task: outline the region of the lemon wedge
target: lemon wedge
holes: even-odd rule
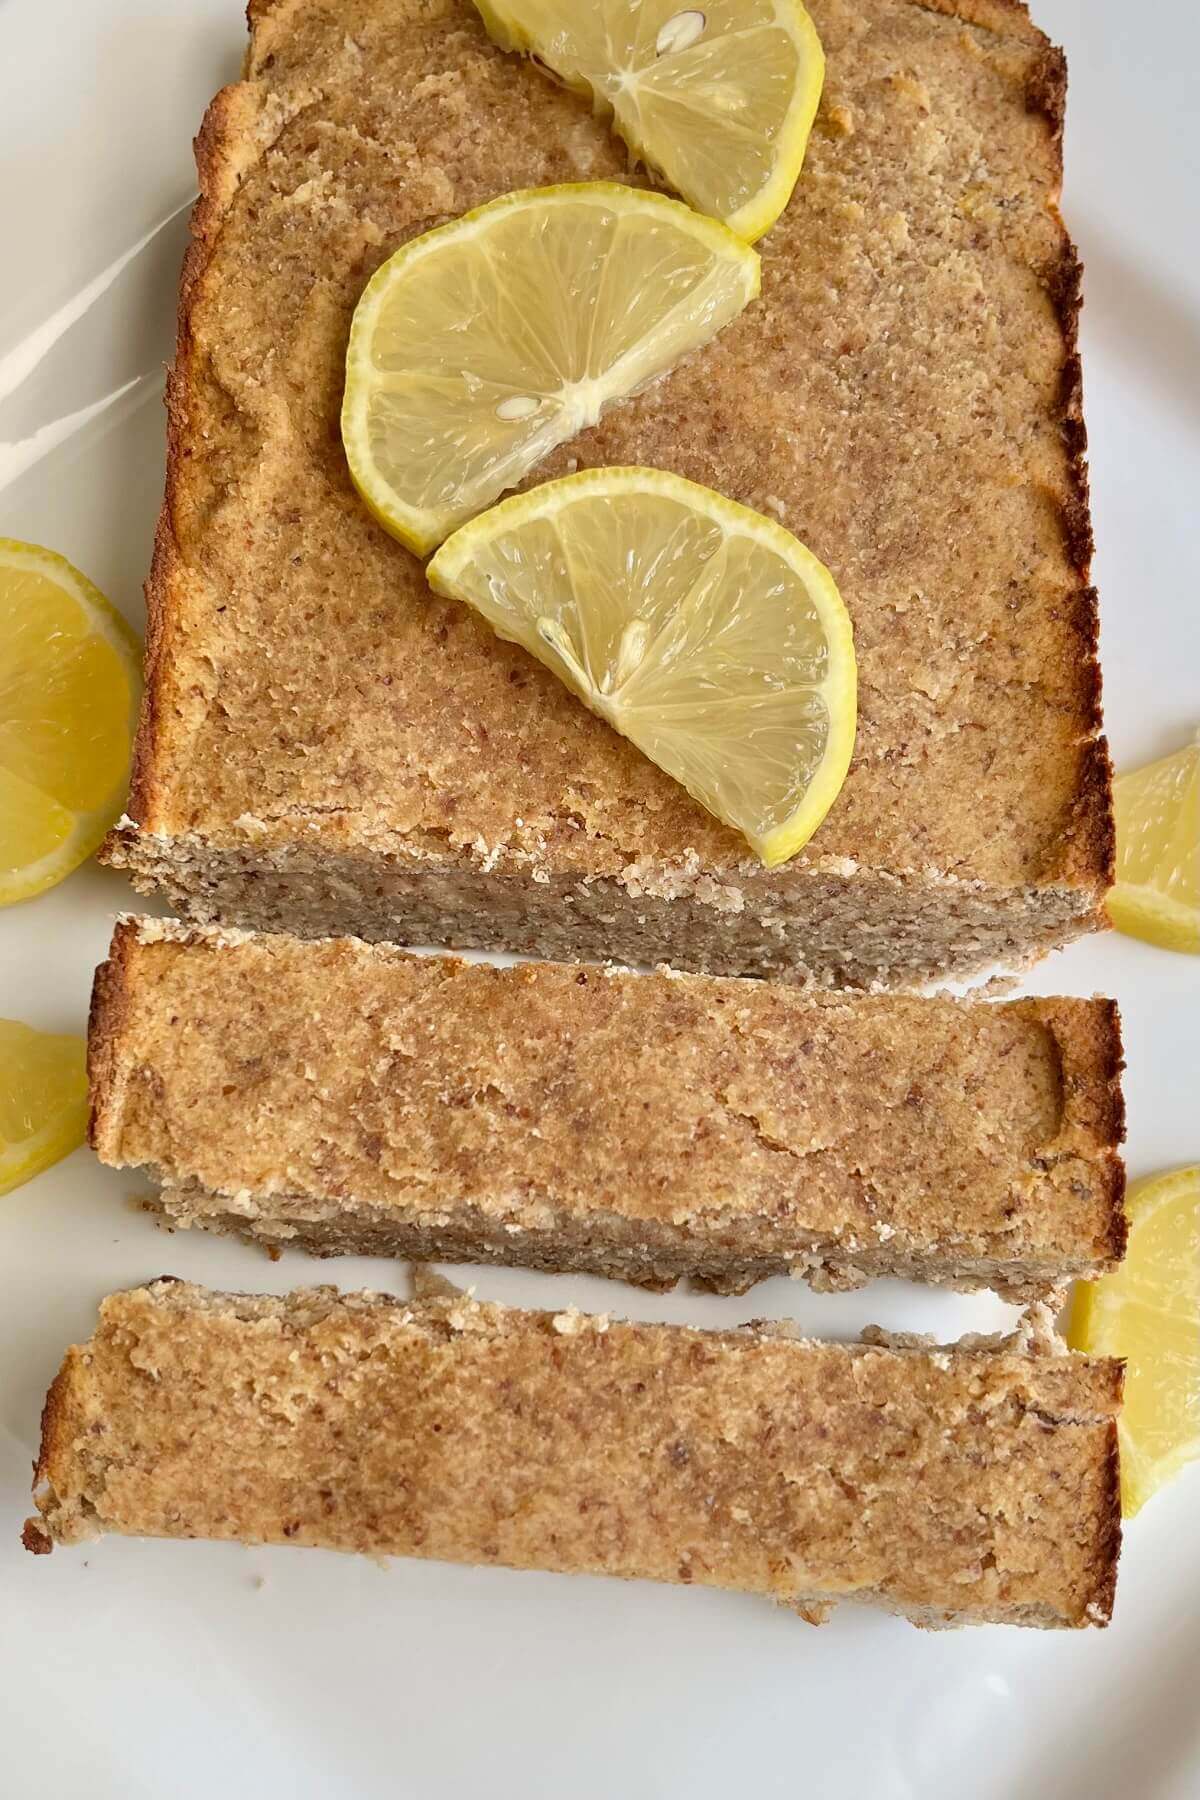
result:
[[[1117,856],[1116,882],[1107,899],[1109,915],[1116,929],[1165,948],[1194,953],[1200,952],[1200,740],[1163,759],[1122,776],[1114,784]]]
[[[476,606],[501,637],[518,642],[561,678],[580,698],[719,818],[744,834],[765,865],[775,865],[794,855],[815,831],[842,786],[850,760],[856,727],[856,671],[850,619],[830,573],[807,548],[774,521],[676,475],[646,468],[597,468],[515,495],[452,535],[427,566],[432,587]]]
[[[1130,1230],[1126,1259],[1114,1272],[1096,1281],[1076,1286],[1066,1335],[1072,1348],[1126,1359],[1125,1397],[1119,1425],[1123,1514],[1131,1518],[1160,1487],[1200,1453],[1200,1164],[1145,1179],[1131,1187],[1126,1201]]]
[[[370,510],[388,530],[421,555],[521,480],[550,450],[596,422],[606,403],[630,394],[703,345],[759,293],[759,259],[732,232],[671,199],[608,182],[514,192],[404,245],[371,279],[356,309],[349,341],[342,432],[352,478]]]
[[[800,170],[823,84],[824,58],[818,35],[800,0],[712,0],[700,7],[681,7],[674,0],[474,0],[490,35],[502,48],[529,53],[567,85],[588,94],[632,150],[698,210],[720,219],[749,242],[767,231],[787,204]]]
[[[33,545],[0,538],[0,906],[23,900],[58,883],[94,852],[121,809],[127,787],[131,745],[140,685],[140,649],[135,635],[101,593],[61,555]]]
[[[20,1022],[0,1018],[0,1194],[7,1193],[70,1152],[84,1141],[87,1113],[86,1054],[84,1040],[77,1036],[43,1034]]]

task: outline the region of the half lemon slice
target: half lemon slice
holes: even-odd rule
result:
[[[598,468],[555,481],[510,498],[453,535],[427,566],[432,587],[476,606],[501,637],[521,644],[563,680],[580,698],[719,818],[743,833],[765,865],[777,865],[796,853],[820,824],[843,783],[851,757],[856,727],[856,669],[850,620],[831,575],[810,551],[777,523],[681,477],[652,468]]]
[[[33,896],[61,881],[96,850],[124,803],[140,681],[140,647],[132,630],[99,591],[63,557],[35,545],[0,538],[0,906]]]
[[[503,49],[528,52],[569,86],[588,93],[632,150],[696,208],[721,220],[749,242],[768,230],[788,202],[800,170],[823,84],[824,58],[817,32],[800,0],[711,0],[701,7],[682,7],[672,0],[474,0],[489,33]]]
[[[0,1019],[0,1194],[7,1193],[73,1150],[84,1141],[87,1111],[86,1049],[82,1037],[44,1034],[18,1021]]]
[[[421,555],[519,481],[551,450],[597,421],[606,403],[629,395],[708,341],[759,292],[759,259],[730,230],[671,199],[611,182],[517,191],[409,242],[378,270],[358,303],[349,339],[342,431],[352,478],[371,511],[388,530]]]
[[[1116,929],[1165,948],[1194,953],[1200,952],[1200,739],[1165,758],[1119,777],[1113,785],[1117,852],[1115,885],[1106,899],[1110,916]]]
[[[1200,1453],[1200,1165],[1177,1169],[1136,1183],[1128,1193],[1129,1242],[1124,1261],[1113,1273],[1076,1287],[1066,1336],[1072,1348],[1126,1359],[1125,1399],[1119,1422],[1123,1514],[1132,1518],[1153,1493]]]

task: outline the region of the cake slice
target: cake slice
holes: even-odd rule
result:
[[[254,936],[145,920],[122,922],[95,985],[90,1036],[93,1145],[107,1164],[146,1166],[164,1185],[158,1203],[172,1223],[236,1232],[270,1246],[584,1270],[665,1288],[684,1275],[733,1293],[784,1271],[833,1287],[888,1273],[1027,1297],[1115,1263],[1124,1247],[1120,1025],[1112,1002],[1060,999],[993,1004],[899,995],[829,997],[762,982],[557,964],[498,968],[345,940],[307,941],[276,933]]]
[[[631,179],[623,148],[587,103],[491,45],[469,0],[253,0],[246,78],[214,100],[197,143],[201,189],[183,281],[178,352],[169,382],[168,485],[149,587],[147,686],[129,810],[107,856],[189,916],[299,933],[510,948],[546,957],[634,962],[870,987],[1027,957],[1099,925],[1113,859],[1108,764],[1102,737],[1076,321],[1080,270],[1057,211],[1065,66],[1016,0],[811,0],[828,65],[823,101],[792,202],[762,243],[762,295],[713,344],[544,461],[538,480],[577,465],[663,466],[782,520],[829,566],[852,615],[860,673],[857,753],[840,797],[802,854],[773,871],[519,648],[500,642],[470,609],[429,593],[420,563],[373,522],[352,489],[337,428],[349,318],[372,271],[410,236],[512,188],[583,179]]]
[[[1108,1622],[1120,1539],[1116,1426],[1122,1365],[1068,1354],[1032,1355],[1014,1345],[945,1349],[813,1343],[749,1328],[722,1333],[479,1304],[460,1296],[411,1302],[320,1287],[277,1298],[225,1295],[167,1280],[107,1298],[93,1339],[70,1350],[46,1400],[27,1547],[36,1552],[109,1533],[303,1544],[385,1555],[694,1583],[764,1594],[818,1621],[837,1600],[876,1602],[927,1626],[989,1621],[1062,1628]]]

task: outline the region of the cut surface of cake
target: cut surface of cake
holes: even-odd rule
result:
[[[972,1348],[815,1343],[752,1327],[717,1333],[568,1312],[527,1312],[454,1296],[409,1302],[315,1288],[281,1298],[218,1294],[167,1279],[105,1300],[94,1337],[69,1351],[47,1398],[26,1547],[36,1553],[106,1534],[220,1538],[724,1587],[768,1596],[818,1622],[839,1599],[880,1604],[927,1626],[992,1621],[1054,1628],[1104,1625],[1110,1617],[1120,1543],[1116,1425],[1122,1364],[1004,1343]]]
[[[552,964],[498,968],[345,940],[312,941],[145,921],[122,922],[97,977],[90,1029],[91,1141],[106,1164],[146,1167],[163,1185],[156,1203],[172,1223],[236,1233],[274,1248],[507,1264],[598,1273],[664,1289],[685,1276],[730,1293],[782,1272],[835,1288],[890,1274],[1030,1298],[1117,1263],[1124,1244],[1120,1027],[1114,1004],[1105,1000],[1040,999],[994,1004],[910,995],[832,996],[769,982]]]
[[[246,77],[214,100],[197,143],[201,188],[183,280],[178,351],[169,384],[169,475],[149,591],[148,678],[129,812],[107,855],[190,916],[301,933],[454,944],[866,986],[1025,958],[1100,924],[1113,855],[1108,768],[1100,715],[1076,321],[1080,269],[1058,214],[1065,65],[1015,0],[812,0],[828,64],[824,97],[795,193],[761,250],[762,296],[704,349],[545,460],[536,479],[595,464],[668,468],[781,520],[831,569],[853,620],[860,675],[856,755],[839,798],[801,855],[768,872],[740,839],[466,607],[430,593],[420,563],[370,519],[351,486],[338,429],[349,318],[373,270],[412,235],[519,186],[631,177],[621,144],[585,102],[491,44],[468,0],[254,0]]]

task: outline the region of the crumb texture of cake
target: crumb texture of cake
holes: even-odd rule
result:
[[[817,1622],[837,1600],[878,1603],[928,1626],[989,1621],[1063,1628],[1108,1622],[1120,1540],[1116,1431],[1121,1365],[1068,1354],[1033,1356],[1013,1348],[939,1349],[817,1343],[748,1330],[709,1332],[566,1312],[530,1313],[455,1296],[410,1302],[317,1288],[278,1298],[223,1295],[167,1279],[105,1300],[92,1340],[70,1350],[47,1399],[26,1547],[36,1552],[109,1533],[279,1543],[741,1589],[792,1606]]]
[[[89,1039],[93,1144],[106,1164],[147,1167],[164,1185],[159,1204],[173,1223],[235,1232],[272,1246],[589,1271],[663,1288],[686,1276],[731,1293],[783,1272],[825,1287],[855,1286],[873,1275],[898,1275],[1030,1298],[1117,1262],[1124,1244],[1120,1028],[1113,1002],[1043,998],[995,1004],[910,995],[836,996],[756,981],[547,963],[498,968],[358,942],[233,933],[154,920],[125,920],[96,979]]]
[[[197,143],[201,188],[183,280],[178,351],[169,383],[169,476],[149,589],[148,680],[129,810],[107,856],[191,916],[319,935],[476,945],[867,986],[1025,958],[1099,924],[1113,856],[1107,758],[1102,740],[1076,323],[1079,267],[1059,216],[1064,62],[1015,3],[812,0],[828,63],[824,97],[794,197],[761,248],[763,295],[715,341],[546,460],[535,479],[598,463],[663,466],[782,520],[832,569],[853,620],[860,673],[857,753],[839,800],[800,857],[774,872],[519,648],[500,642],[469,609],[429,593],[420,564],[370,519],[351,488],[338,430],[346,336],[355,303],[378,264],[409,237],[512,188],[583,179],[631,179],[622,146],[583,100],[491,45],[469,0],[259,0],[244,80],[216,96]]]

